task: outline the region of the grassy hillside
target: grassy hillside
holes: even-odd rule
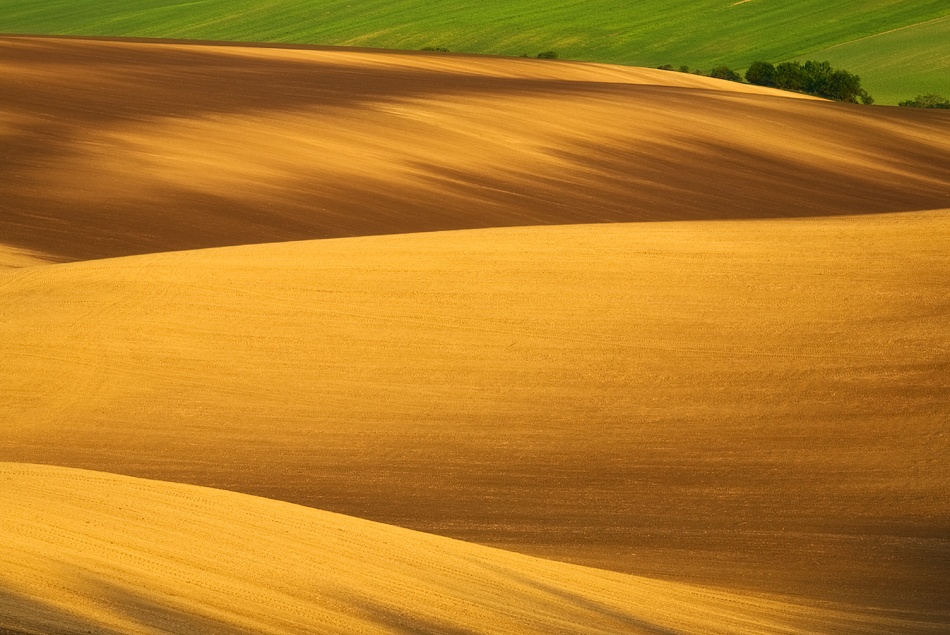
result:
[[[462,2],[458,0],[373,0],[356,3],[345,0],[210,0],[172,3],[165,0],[132,0],[120,3],[104,3],[91,0],[0,0],[0,32],[17,33],[166,37],[248,41],[269,41],[415,49],[435,45],[458,51],[514,55],[553,49],[570,58],[640,65],[671,63],[706,68],[719,64],[743,67],[755,59],[778,61],[807,55],[828,47],[950,15],[950,6],[943,0],[918,0],[896,3],[889,0],[843,0],[832,4],[822,0],[798,0],[782,3],[724,0],[649,0],[635,3],[607,0],[557,2],[545,0]],[[902,56],[892,61],[886,51],[863,67],[852,68],[875,87],[901,76],[918,90],[950,93],[950,75],[935,76],[931,64],[907,69]],[[935,38],[950,39],[950,23],[937,21]],[[910,38],[905,44],[926,48],[931,40]]]
[[[859,70],[867,89],[881,103],[895,103],[924,93],[936,93],[950,97],[950,15],[945,17],[830,47],[814,54],[813,57],[830,60],[836,66]]]

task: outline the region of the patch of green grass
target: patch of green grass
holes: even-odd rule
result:
[[[939,19],[832,47],[817,52],[814,56],[831,61],[834,66],[852,69],[861,76],[863,85],[881,103],[891,104],[910,99],[921,94],[937,94],[950,97],[950,15]]]
[[[915,76],[939,75],[921,52],[922,66],[908,71],[903,55],[914,56],[901,48],[901,58],[892,63],[889,58],[898,43],[885,45],[886,52],[876,55],[873,34],[911,25],[921,25],[920,46],[929,52],[941,38],[950,42],[950,21],[950,4],[945,0],[788,0],[782,3],[771,0],[692,0],[482,0],[478,3],[460,0],[195,0],[174,3],[167,0],[125,0],[116,3],[97,0],[0,0],[0,32],[158,37],[346,45],[417,50],[429,46],[449,47],[454,51],[514,55],[555,50],[563,58],[652,66],[668,63],[706,69],[723,65],[743,69],[756,59],[777,62],[793,59],[830,59],[834,65],[860,74],[872,92],[898,77],[912,83]],[[908,92],[938,90],[924,84]]]

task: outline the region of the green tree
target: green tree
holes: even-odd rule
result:
[[[809,60],[802,64],[798,62],[784,62],[775,67],[774,72],[770,71],[770,64],[763,62],[757,62],[750,66],[751,75],[754,80],[749,82],[764,85],[771,79],[771,85],[781,89],[798,91],[828,99],[852,103],[874,104],[874,100],[861,85],[860,77],[847,71],[833,68],[830,62]]]
[[[861,86],[860,77],[856,75],[843,70],[835,70],[828,76],[823,88],[823,92],[818,95],[831,99],[852,103],[858,103],[859,100],[865,103],[869,103],[870,97]]]
[[[724,66],[721,66],[714,68],[710,71],[709,76],[710,77],[737,82],[741,82],[742,78],[739,74],[728,67]]]
[[[745,79],[751,84],[772,87],[776,87],[775,75],[776,77],[776,68],[770,62],[756,61],[750,65],[745,74]]]
[[[803,67],[799,62],[785,62],[777,65],[775,69],[774,81],[776,87],[787,90],[804,91],[807,80]]]
[[[897,104],[902,107],[931,108],[942,109],[950,109],[950,100],[939,95],[933,94],[919,95],[914,99],[902,101]]]
[[[805,62],[802,68],[804,79],[804,92],[814,95],[831,99],[835,98],[829,94],[829,84],[834,70],[829,61],[819,62],[810,60]]]

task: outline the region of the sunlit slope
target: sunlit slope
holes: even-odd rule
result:
[[[260,245],[0,271],[0,459],[84,467],[234,489],[485,543],[630,572],[920,610],[949,610],[943,584],[950,573],[950,428],[950,214],[942,212],[840,218],[517,228]]]
[[[0,465],[0,628],[27,633],[268,633],[565,633],[618,634],[695,633],[709,634],[934,632],[924,624],[849,610],[792,603],[646,579],[533,558],[280,502],[222,491],[78,470],[7,463]]]
[[[0,132],[4,149],[0,174],[0,242],[61,258],[77,259],[270,241],[500,226],[614,221],[823,215],[915,210],[950,206],[950,117],[943,113],[849,107],[711,79],[654,70],[528,60],[423,55],[29,39],[0,39]]]
[[[457,0],[369,0],[357,3],[344,0],[287,0],[277,3],[260,0],[206,0],[202,2],[169,3],[165,0],[127,0],[118,4],[87,0],[50,0],[25,3],[20,0],[0,0],[0,32],[17,33],[167,37],[220,40],[288,42],[414,49],[435,45],[458,51],[515,55],[551,50],[574,59],[652,66],[665,63],[684,64],[707,69],[722,64],[743,68],[756,59],[776,62],[810,54],[820,49],[950,15],[950,7],[942,0],[837,0],[791,0],[779,3],[754,0],[649,0],[633,2],[610,0],[486,0],[474,3]],[[880,49],[867,65],[850,69],[876,84],[902,78],[907,72],[899,60],[891,64],[892,51]],[[909,39],[905,52],[911,55],[928,50],[925,43]],[[915,75],[933,68],[929,58],[909,70]],[[942,31],[945,42],[950,36],[946,21]]]
[[[39,255],[28,251],[0,244],[0,270],[7,268],[16,268],[44,264],[48,264],[50,260]]]

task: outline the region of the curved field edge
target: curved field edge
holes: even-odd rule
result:
[[[287,42],[412,49],[438,45],[456,51],[513,55],[552,50],[574,59],[651,66],[668,63],[708,68],[723,64],[742,68],[758,58],[775,62],[802,56],[834,45],[947,16],[950,11],[940,0],[895,3],[883,0],[828,2],[805,0],[776,4],[756,1],[708,0],[686,3],[669,0],[623,3],[612,0],[557,2],[546,0],[464,3],[457,0],[348,3],[343,0],[295,0],[274,5],[260,0],[190,2],[173,4],[151,0],[117,3],[65,0],[26,3],[8,0],[0,1],[0,32],[17,33],[167,37],[212,40]],[[849,68],[871,83],[885,83],[906,73],[899,63],[890,67],[886,50],[871,68]],[[912,70],[925,75],[930,67],[926,65]],[[945,79],[939,87],[950,93]]]
[[[0,87],[0,133],[5,147],[0,180],[0,233],[5,243],[61,259],[83,259],[257,242],[516,225],[857,214],[939,208],[950,206],[950,116],[913,109],[873,109],[791,97],[787,93],[677,73],[583,63],[375,52],[0,37],[0,67],[6,75]]]
[[[817,219],[531,227],[301,242],[170,253],[12,270],[0,274],[0,419],[0,455],[7,460],[61,464],[223,487],[498,546],[641,574],[919,611],[944,610],[950,512],[946,501],[950,375],[948,368],[950,220],[946,211]]]
[[[668,633],[743,634],[848,632],[852,633],[927,632],[928,625],[835,607],[825,607],[646,579],[538,559],[285,503],[223,491],[58,467],[1,463],[0,474],[0,627],[22,632],[177,633],[387,633],[398,631],[453,633]]]
[[[56,261],[43,254],[32,252],[28,250],[21,249],[7,245],[0,244],[0,271],[9,268],[17,268],[49,264]]]

